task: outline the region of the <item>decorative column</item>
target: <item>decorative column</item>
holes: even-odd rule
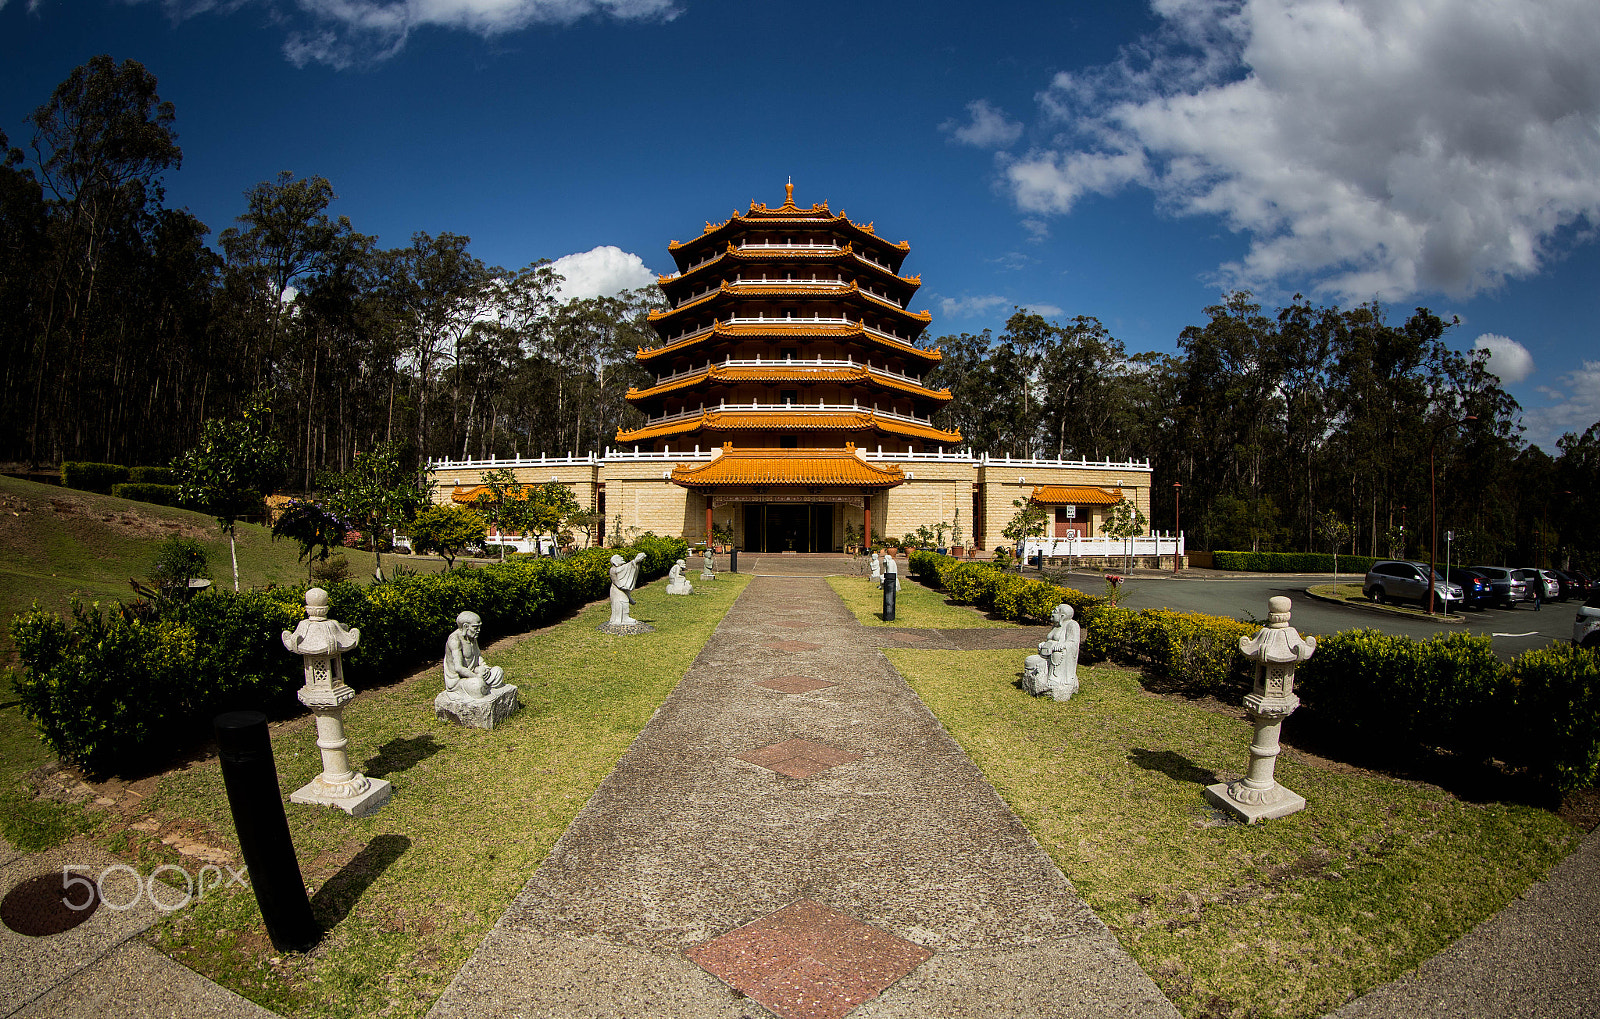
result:
[[[1309,659],[1317,648],[1315,638],[1304,638],[1289,624],[1291,599],[1281,596],[1269,598],[1269,623],[1254,636],[1240,639],[1240,651],[1255,663],[1253,691],[1243,701],[1255,727],[1246,778],[1234,782],[1213,784],[1205,789],[1206,800],[1248,823],[1285,816],[1306,807],[1306,799],[1277,783],[1274,777],[1276,758],[1280,751],[1279,737],[1283,720],[1300,705],[1292,689],[1296,665]]]
[[[328,616],[328,592],[319,588],[310,588],[305,594],[306,618],[292,631],[282,631],[281,637],[286,649],[304,658],[305,682],[297,696],[302,703],[315,713],[323,773],[290,795],[290,803],[337,806],[353,816],[366,816],[376,812],[391,796],[391,784],[385,779],[370,779],[350,768],[342,718],[343,708],[356,694],[344,681],[340,654],[357,646],[360,631],[348,629]]]

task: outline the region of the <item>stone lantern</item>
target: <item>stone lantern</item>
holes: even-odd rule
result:
[[[305,680],[297,698],[316,715],[318,746],[322,755],[323,773],[290,795],[290,803],[337,806],[353,816],[366,816],[376,812],[391,796],[391,783],[382,779],[370,779],[350,768],[342,718],[343,708],[356,694],[344,681],[340,655],[357,646],[360,630],[351,630],[328,617],[328,592],[319,588],[310,588],[305,594],[306,618],[292,631],[282,631],[281,637],[286,649],[304,658]]]
[[[1274,777],[1276,758],[1280,752],[1279,737],[1283,720],[1300,705],[1293,689],[1296,664],[1308,660],[1317,648],[1315,638],[1304,638],[1289,624],[1291,599],[1281,596],[1269,598],[1269,623],[1254,636],[1240,639],[1240,651],[1255,663],[1253,691],[1243,701],[1255,727],[1247,776],[1239,781],[1211,785],[1204,790],[1207,800],[1248,823],[1285,816],[1306,807],[1306,799],[1277,783]]]

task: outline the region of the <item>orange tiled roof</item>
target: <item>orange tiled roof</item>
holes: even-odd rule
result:
[[[852,444],[845,449],[734,449],[725,445],[722,454],[708,463],[677,466],[670,478],[684,488],[732,485],[793,485],[877,488],[899,485],[906,479],[900,465],[875,466],[857,455]]]
[[[707,410],[702,413],[629,431],[619,430],[615,441],[625,444],[704,430],[747,430],[756,429],[865,431],[875,430],[906,437],[921,438],[953,446],[962,440],[959,431],[944,431],[920,424],[879,416],[870,410],[852,411],[770,412],[723,410]]]
[[[841,250],[805,250],[783,253],[783,257],[806,257],[828,262],[836,260],[851,259],[876,274],[917,287],[922,283],[922,275],[903,276],[853,250],[852,246],[848,241]],[[740,252],[730,243],[727,249],[683,272],[667,275],[657,274],[658,285],[667,286],[679,281],[715,270],[719,263],[730,257],[751,260],[758,258],[755,252]]]
[[[731,384],[746,383],[781,383],[785,382],[855,384],[873,382],[927,399],[947,401],[953,398],[948,388],[936,391],[892,376],[872,374],[864,366],[855,368],[806,366],[802,361],[760,367],[713,364],[694,373],[642,390],[630,388],[625,398],[629,400],[644,400],[709,381]]]
[[[483,499],[492,497],[488,486],[480,484],[468,487],[458,485],[452,491],[451,500],[456,503],[469,505]],[[523,485],[512,497],[526,500],[530,486]]]
[[[652,348],[638,348],[637,360],[644,361],[668,352],[676,352],[711,341],[714,337],[747,336],[791,336],[796,334],[814,336],[861,338],[865,341],[899,353],[912,355],[933,362],[942,360],[942,350],[925,350],[905,341],[889,339],[867,331],[860,323],[843,324],[806,322],[801,320],[770,319],[763,322],[731,324],[715,320],[711,330],[691,338]]]
[[[1043,485],[1035,487],[1030,498],[1034,501],[1045,504],[1113,505],[1124,497],[1121,488],[1109,489],[1086,486]]]

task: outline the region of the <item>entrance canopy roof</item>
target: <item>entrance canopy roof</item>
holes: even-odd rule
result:
[[[1035,487],[1030,497],[1033,501],[1043,504],[1094,505],[1113,505],[1123,498],[1122,488],[1106,489],[1101,487],[1046,485]]]
[[[857,454],[854,445],[841,449],[785,449],[757,448],[735,449],[724,445],[721,455],[706,464],[680,464],[670,475],[674,483],[687,488],[705,488],[717,486],[791,485],[867,488],[879,489],[900,485],[906,478],[899,465],[878,466],[868,463]]]

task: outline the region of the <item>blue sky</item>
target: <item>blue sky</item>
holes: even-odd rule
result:
[[[396,247],[415,231],[467,233],[479,258],[510,267],[562,257],[574,288],[594,292],[671,268],[665,247],[755,200],[778,204],[791,175],[801,204],[821,200],[913,248],[904,270],[924,277],[917,307],[933,312],[935,334],[1000,328],[1014,306],[1100,317],[1131,351],[1166,350],[1228,287],[1249,286],[1269,308],[1299,292],[1344,306],[1377,297],[1401,320],[1418,304],[1463,320],[1450,342],[1494,349],[1493,364],[1523,406],[1527,438],[1554,451],[1554,438],[1600,419],[1600,16],[1592,0],[1484,3],[1459,0],[1159,0],[1145,4],[645,0],[0,0],[0,129],[25,147],[27,115],[72,68],[99,52],[143,62],[175,105],[184,165],[167,179],[168,197],[220,232],[242,210],[244,189],[283,170],[330,178],[354,227]]]

